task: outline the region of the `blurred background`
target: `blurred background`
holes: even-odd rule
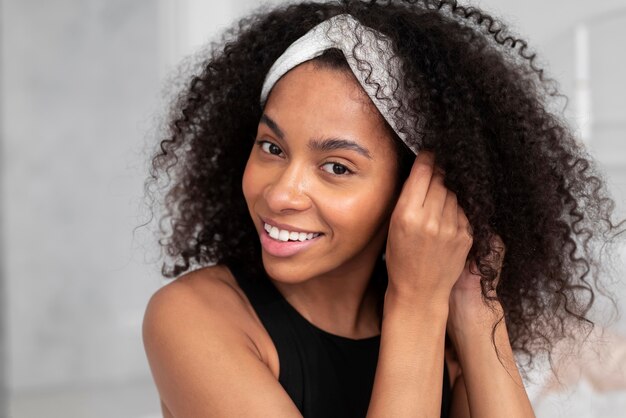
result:
[[[0,289],[2,320],[0,327],[1,379],[0,417],[106,417],[159,418],[159,401],[141,343],[141,323],[146,303],[153,292],[163,284],[155,240],[143,229],[132,231],[150,216],[142,202],[148,154],[154,147],[159,120],[165,107],[164,95],[180,63],[244,15],[263,4],[277,4],[281,1],[121,0],[0,0]],[[558,80],[562,91],[571,99],[564,113],[606,172],[619,217],[626,216],[626,68],[626,0],[525,0],[488,0],[477,4],[508,22],[512,30],[527,39],[550,75]],[[559,386],[538,375],[527,387],[539,417],[621,417],[626,408],[626,320],[621,318],[609,325],[594,351],[580,354],[581,365],[562,365],[563,385]],[[621,307],[626,300],[626,289],[622,281],[613,287]]]

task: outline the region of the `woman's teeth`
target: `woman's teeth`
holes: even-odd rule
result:
[[[286,230],[281,230],[274,226],[264,223],[264,229],[267,231],[271,238],[282,241],[302,241],[309,240],[316,237],[320,235],[320,233],[315,233],[295,232],[290,231]]]

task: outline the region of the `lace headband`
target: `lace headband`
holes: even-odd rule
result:
[[[340,14],[323,21],[291,44],[274,63],[266,75],[261,94],[261,106],[264,106],[271,89],[282,76],[297,65],[321,55],[328,48],[337,48],[341,50],[355,76],[383,117],[406,145],[417,155],[418,151],[416,145],[410,142],[407,134],[398,130],[397,117],[407,129],[421,129],[424,120],[396,114],[402,103],[391,95],[398,87],[398,80],[404,79],[400,67],[400,59],[394,52],[392,41],[388,37],[373,29],[365,26],[348,14]]]

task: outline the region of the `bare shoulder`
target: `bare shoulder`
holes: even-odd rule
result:
[[[257,332],[254,322],[256,318],[250,313],[251,307],[245,295],[239,287],[227,266],[221,265],[215,265],[196,270],[185,274],[157,290],[151,297],[146,310],[145,318],[149,318],[150,314],[163,315],[175,315],[181,320],[187,320],[191,318],[197,318],[202,321],[219,322],[229,326],[233,330],[241,332],[243,339],[248,341],[249,348],[256,352],[259,358],[263,357],[256,343],[254,336]]]
[[[210,303],[212,307],[219,307],[221,312],[232,314],[238,314],[238,308],[242,308],[246,305],[243,293],[239,287],[227,266],[223,265],[213,265],[215,266],[204,267],[181,276],[160,290],[163,290],[169,286],[177,286],[185,289],[186,292],[192,292],[202,303],[206,304]]]
[[[163,416],[231,416],[242,411],[266,411],[273,416],[297,416],[297,409],[266,362],[258,341],[258,327],[250,314],[247,300],[227,267],[218,265],[190,272],[157,290],[149,300],[144,316],[142,331],[147,358],[161,399]],[[266,391],[259,391],[257,387],[265,387]]]

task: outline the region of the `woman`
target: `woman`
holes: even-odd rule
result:
[[[259,13],[241,21],[234,36],[208,58],[173,107],[169,134],[153,159],[151,189],[163,174],[172,181],[165,197],[165,218],[173,229],[161,243],[174,263],[164,265],[163,276],[177,279],[152,295],[144,320],[144,344],[166,417],[259,416],[369,416],[534,417],[514,356],[531,362],[577,328],[592,325],[588,317],[600,268],[593,253],[592,238],[607,240],[622,231],[609,220],[613,207],[592,161],[564,123],[546,110],[546,100],[555,95],[521,40],[505,36],[503,26],[485,13],[447,1],[342,2],[300,3]]]

